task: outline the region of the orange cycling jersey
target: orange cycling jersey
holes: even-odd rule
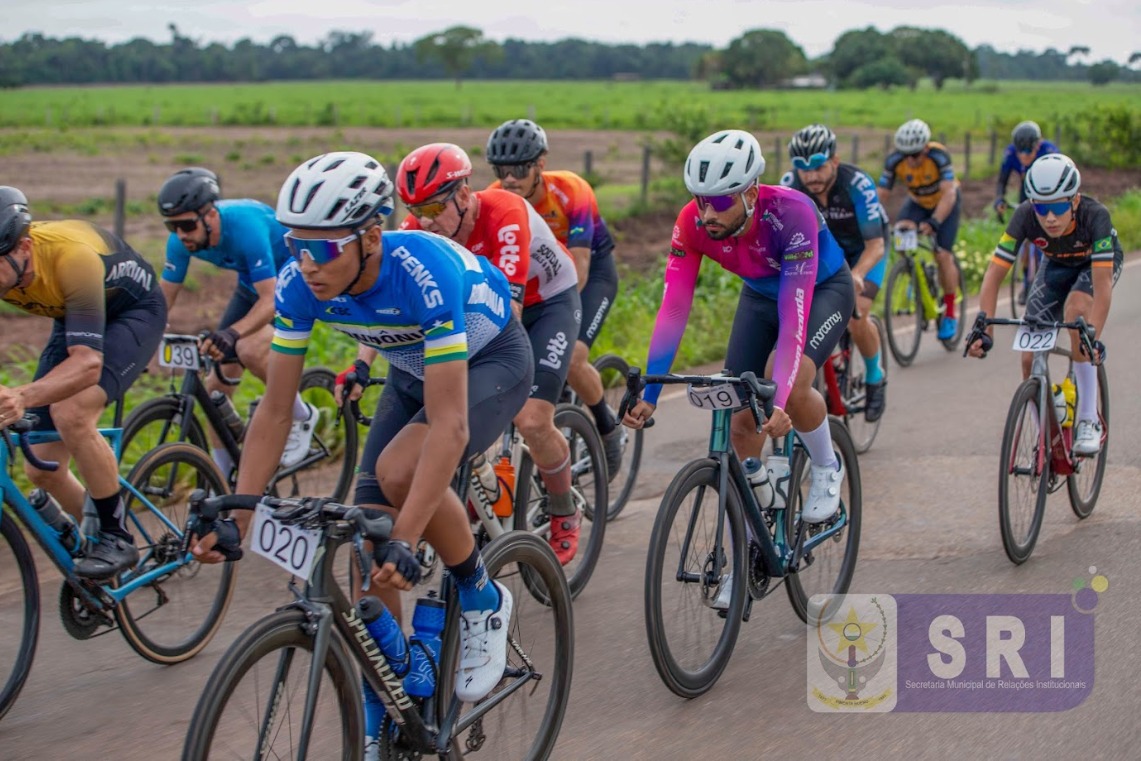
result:
[[[588,182],[572,171],[544,171],[541,176],[545,191],[542,200],[534,207],[561,243],[570,248],[588,248],[594,258],[610,255],[615,244],[599,211],[596,196]],[[496,180],[488,189],[498,189],[503,186]]]
[[[885,161],[884,169],[878,183],[880,187],[891,189],[896,179],[902,177],[912,200],[924,209],[932,210],[937,206],[942,196],[941,182],[945,180],[953,180],[957,189],[958,183],[953,170],[949,153],[943,145],[935,142],[928,142],[926,154],[918,166],[912,166],[906,159],[902,152],[896,151],[890,154]]]
[[[86,345],[102,352],[106,321],[158,292],[158,284],[153,268],[120,238],[88,222],[76,220],[33,222],[29,231],[32,242],[32,283],[25,288],[14,287],[4,295],[3,300],[29,313],[64,320],[67,345]]]

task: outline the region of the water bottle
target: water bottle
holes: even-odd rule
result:
[[[774,454],[768,458],[767,467],[769,474],[769,479],[772,484],[774,493],[773,509],[782,509],[786,507],[790,481],[790,470],[788,456]]]
[[[356,604],[356,611],[384,655],[391,669],[397,677],[402,677],[408,672],[408,647],[400,624],[378,598],[371,596],[361,598]]]
[[[1059,424],[1065,424],[1067,413],[1067,407],[1065,397],[1062,388],[1059,384],[1053,384],[1052,388],[1054,409],[1057,420]]]
[[[236,441],[240,443],[244,437],[245,427],[243,422],[230,400],[225,394],[220,391],[213,391],[210,396],[211,400],[219,412],[224,422]]]
[[[501,517],[511,517],[513,508],[510,488],[514,480],[514,469],[508,458],[502,458],[493,466],[481,453],[472,463],[472,474],[476,477],[484,499],[491,505],[496,516]],[[504,483],[508,485],[508,489],[502,488]]]
[[[426,596],[418,599],[413,616],[413,633],[410,643],[410,670],[404,681],[405,690],[413,697],[425,698],[433,696],[436,682],[435,678],[442,644],[442,633],[445,625],[446,611],[445,603],[436,597],[436,593],[432,591]]]
[[[38,488],[29,493],[28,500],[42,520],[58,533],[62,545],[70,554],[78,551],[82,543],[82,539],[78,526],[73,517],[63,511],[56,500],[43,489]]]
[[[742,462],[747,479],[752,487],[758,501],[759,506],[763,509],[769,509],[773,507],[775,493],[766,467],[757,458],[749,457]]]
[[[1065,428],[1069,428],[1073,426],[1076,400],[1076,388],[1072,379],[1068,375],[1063,381],[1061,385],[1062,393],[1065,401],[1066,411],[1065,419],[1061,425]]]

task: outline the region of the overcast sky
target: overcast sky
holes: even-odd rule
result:
[[[1137,0],[989,0],[971,3],[915,0],[561,0],[543,4],[534,0],[328,0],[321,2],[290,0],[202,0],[183,2],[156,0],[8,0],[0,38],[8,42],[31,30],[55,37],[78,36],[118,43],[138,36],[169,41],[168,23],[175,22],[182,34],[203,42],[232,42],[246,36],[263,43],[280,34],[288,34],[309,45],[333,30],[372,31],[376,42],[409,41],[459,23],[481,29],[488,38],[501,41],[511,36],[530,41],[550,41],[573,37],[612,43],[697,42],[722,47],[746,30],[763,27],[783,30],[812,57],[826,53],[842,31],[874,25],[883,32],[901,24],[945,28],[973,47],[985,43],[1003,51],[1059,49],[1066,52],[1073,44],[1091,47],[1093,61],[1109,57],[1121,63],[1141,47],[1141,3]]]

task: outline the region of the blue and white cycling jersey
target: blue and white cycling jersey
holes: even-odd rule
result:
[[[282,269],[277,280],[275,330],[272,349],[286,354],[305,354],[315,322],[319,319],[363,344],[378,349],[392,365],[422,380],[425,365],[473,357],[500,333],[511,318],[509,286],[505,277],[490,261],[441,236],[421,231],[395,231],[382,234],[382,256],[378,279],[371,289],[355,296],[342,295],[324,302],[317,299],[301,277],[298,263],[292,262]]]
[[[163,281],[178,284],[184,283],[191,257],[209,262],[221,268],[238,272],[239,286],[255,293],[254,283],[276,277],[280,269],[290,258],[283,236],[288,230],[276,220],[274,210],[266,204],[250,199],[219,200],[215,205],[221,218],[221,238],[217,246],[190,253],[173,232],[168,238],[165,263],[162,274]]]

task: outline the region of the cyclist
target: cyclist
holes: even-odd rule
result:
[[[795,171],[790,187],[808,194],[823,214],[829,229],[843,250],[853,278],[859,316],[849,320],[848,329],[866,365],[866,419],[872,423],[882,416],[885,405],[885,380],[881,363],[881,348],[878,332],[869,320],[872,305],[884,278],[886,266],[887,215],[879,201],[872,178],[856,166],[841,162],[836,154],[836,136],[830,129],[820,124],[811,124],[794,134],[787,148]]]
[[[439,234],[492,261],[506,276],[512,288],[511,304],[530,337],[535,363],[535,377],[530,398],[515,419],[548,492],[551,519],[549,543],[562,565],[569,563],[577,552],[582,513],[572,490],[570,448],[564,436],[554,425],[554,410],[567,378],[572,342],[579,332],[581,309],[575,267],[570,255],[531,205],[515,194],[502,190],[473,191],[468,182],[473,169],[468,155],[455,144],[437,143],[419,147],[404,158],[397,171],[397,188],[410,213],[401,225],[401,229],[423,229]]]
[[[1036,159],[1044,155],[1061,152],[1055,144],[1042,138],[1042,133],[1038,124],[1032,121],[1023,121],[1012,130],[1012,143],[1005,149],[1000,167],[995,200],[993,205],[998,214],[1004,214],[1007,209],[1005,194],[1010,177],[1014,174],[1018,175],[1019,204],[1027,200],[1023,181],[1026,170]],[[1022,285],[1018,297],[1019,304],[1025,305],[1029,283],[1029,268],[1024,267]],[[1020,254],[1024,259],[1031,254],[1030,248],[1033,243],[1028,243]],[[1035,263],[1040,263],[1042,253],[1034,251]]]
[[[983,278],[979,299],[980,311],[993,316],[999,289],[1023,241],[1032,240],[1044,253],[1044,261],[1030,288],[1024,320],[1028,321],[1072,321],[1081,316],[1096,329],[1096,338],[1102,334],[1110,308],[1112,290],[1123,264],[1123,250],[1107,209],[1101,203],[1080,193],[1081,179],[1079,170],[1068,156],[1058,153],[1043,156],[1029,167],[1024,182],[1027,199],[1015,209]],[[1077,334],[1070,334],[1078,402],[1073,450],[1078,455],[1094,455],[1101,449],[1101,428],[1097,412],[1097,369],[1084,354]],[[992,345],[993,328],[986,335],[969,341],[969,354],[982,359]],[[1029,376],[1032,354],[1023,352],[1023,378]],[[1095,348],[1099,356],[1091,359],[1099,363],[1104,359],[1104,347],[1095,340]]]
[[[894,143],[896,150],[886,158],[883,172],[879,180],[880,202],[886,207],[886,198],[897,179],[902,176],[909,194],[900,210],[900,219],[917,225],[921,233],[935,237],[935,254],[944,295],[945,311],[939,322],[937,336],[941,341],[953,338],[957,329],[955,306],[958,277],[953,251],[960,220],[961,204],[959,185],[952,167],[950,154],[944,146],[932,141],[930,127],[920,119],[913,119],[902,125],[895,134]]]
[[[0,428],[17,422],[27,411],[38,417],[37,429],[59,431],[61,440],[32,447],[40,458],[62,463],[56,472],[40,471],[25,461],[25,471],[32,483],[50,493],[70,515],[97,517],[97,526],[85,527],[98,539],[75,564],[76,575],[104,580],[136,564],[140,556],[126,523],[125,508],[119,496],[118,467],[115,453],[96,428],[105,406],[123,396],[159,347],[167,312],[152,267],[120,238],[83,220],[33,222],[25,195],[14,187],[0,187],[0,259],[0,297],[6,302],[32,314],[54,318],[54,324],[31,383],[15,387],[0,387]],[[72,457],[87,489],[69,471],[68,461]]]
[[[520,119],[505,122],[492,132],[486,147],[486,157],[498,179],[489,188],[501,188],[521,196],[533,206],[575,260],[583,315],[568,374],[569,384],[592,412],[604,445],[610,480],[616,476],[622,464],[623,433],[605,399],[601,378],[589,360],[590,350],[614,302],[618,287],[618,275],[613,255],[614,241],[600,213],[593,189],[583,178],[571,171],[546,171],[547,137],[542,127],[530,120]]]
[[[462,610],[461,661],[456,693],[465,702],[484,697],[503,677],[512,600],[507,588],[489,578],[473,539],[465,509],[449,484],[461,459],[489,447],[527,398],[533,375],[530,347],[523,329],[510,313],[508,285],[500,273],[480,258],[441,237],[415,232],[382,232],[381,218],[392,212],[392,184],[379,161],[359,152],[335,152],[315,157],[297,167],[281,187],[276,218],[289,229],[286,240],[294,260],[281,270],[277,287],[275,327],[265,396],[255,412],[249,434],[262,445],[244,454],[239,467],[237,493],[262,494],[283,449],[314,323],[318,320],[383,353],[390,363],[389,375],[366,441],[355,497],[357,504],[380,507],[396,514],[391,540],[379,547],[372,579],[384,588],[381,595],[394,614],[399,612],[399,590],[412,589],[421,570],[412,550],[423,534],[436,550],[455,578]],[[194,548],[195,555],[209,563],[223,560],[213,531]],[[239,536],[246,533],[251,516],[246,512],[236,519]]]
[[[763,434],[779,438],[795,427],[812,459],[810,489],[802,513],[805,522],[824,522],[838,511],[844,469],[832,446],[824,398],[812,387],[817,368],[831,355],[856,304],[852,278],[842,252],[815,205],[799,191],[757,183],[766,165],[758,142],[748,131],[722,130],[702,140],[691,150],[684,169],[685,186],[695,197],[678,215],[665,274],[665,290],[650,343],[646,372],[652,374],[670,371],[692,304],[699,269],[706,256],[744,280],[727,350],[726,367],[734,374],[752,371],[773,378],[777,384],[773,415],[764,423]],[[764,437],[756,433],[751,413],[746,408],[734,414],[731,432],[734,447],[741,458],[759,457]],[[624,418],[624,423],[638,429],[654,412],[661,387],[654,384]],[[771,352],[771,373],[765,369]]]
[[[267,205],[252,199],[222,200],[217,176],[208,169],[195,167],[178,171],[164,182],[158,195],[158,208],[169,231],[161,287],[168,309],[172,310],[182,289],[192,257],[238,273],[238,284],[216,329],[203,340],[201,349],[221,364],[219,378],[212,374],[205,379],[205,389],[232,397],[237,386],[220,379],[233,373],[240,380],[242,366],[265,383],[274,311],[274,294],[277,272],[289,259],[284,240],[286,229],[274,219],[274,211]],[[308,451],[319,410],[296,397],[291,432],[281,463],[287,467],[301,461]],[[235,466],[230,455],[211,430],[212,454],[222,473],[229,474]]]

